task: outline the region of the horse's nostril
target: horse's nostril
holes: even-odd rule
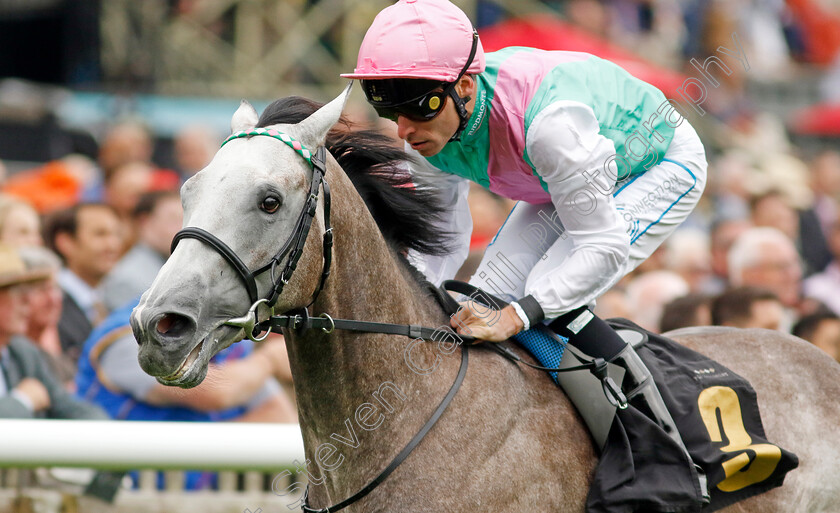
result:
[[[178,314],[170,313],[166,313],[160,317],[155,326],[156,331],[161,335],[176,336],[182,334],[189,329],[191,322],[187,317]]]

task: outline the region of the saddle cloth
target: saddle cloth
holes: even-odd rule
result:
[[[610,319],[610,324],[629,338],[650,371],[690,453],[692,460],[706,473],[711,502],[706,504],[700,493],[693,467],[669,436],[645,415],[631,406],[625,410],[617,410],[588,495],[587,511],[591,513],[652,511],[657,512],[710,512],[781,485],[787,472],[797,467],[799,461],[795,455],[767,441],[761,421],[755,392],[746,380],[722,365],[669,339],[649,332],[625,319]],[[557,340],[530,330],[514,338],[546,367],[557,367],[566,349],[565,339]]]

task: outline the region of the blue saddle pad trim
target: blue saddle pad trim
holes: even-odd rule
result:
[[[531,329],[519,333],[511,338],[515,340],[535,357],[542,366],[552,368],[558,368],[563,357],[568,342],[568,338],[555,334],[551,334],[545,333],[543,329]],[[557,378],[557,372],[549,373],[554,381],[559,385]]]

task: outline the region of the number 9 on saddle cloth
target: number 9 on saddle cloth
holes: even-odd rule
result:
[[[542,323],[512,337],[548,370],[563,370],[549,374],[563,388],[587,425],[600,452],[600,458],[587,500],[587,512],[596,513],[623,510],[631,503],[637,511],[714,511],[781,485],[787,472],[799,466],[796,455],[768,442],[760,418],[755,392],[747,381],[722,365],[669,339],[649,332],[625,319],[612,319],[608,323],[636,350],[658,385],[664,402],[671,413],[688,454],[658,425],[632,405],[625,409],[620,408],[608,387],[602,370],[600,378],[589,372],[565,372],[569,370],[595,369],[591,359]],[[727,433],[728,437],[750,441],[749,447],[721,449],[711,444],[712,435],[706,418],[716,407],[728,415],[741,416],[727,424],[738,427],[740,433]],[[457,291],[488,307],[499,308],[504,302],[478,289],[469,290],[456,286]],[[754,456],[748,468],[733,469],[734,462],[741,459],[731,453],[749,449]],[[609,363],[608,377],[621,385],[625,369]],[[511,351],[498,343],[489,345],[512,360],[522,361]],[[698,473],[705,476],[708,492],[698,485]],[[454,291],[451,281],[443,286]],[[698,371],[704,375],[702,381],[696,378]]]

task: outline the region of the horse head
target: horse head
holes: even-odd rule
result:
[[[188,388],[199,384],[206,375],[210,358],[219,351],[249,335],[246,319],[250,308],[264,319],[267,310],[259,305],[272,303],[278,312],[306,306],[318,288],[322,264],[323,195],[318,196],[318,170],[314,169],[316,149],[323,145],[329,130],[338,120],[349,92],[349,86],[341,95],[301,122],[293,125],[280,124],[257,128],[258,116],[254,108],[244,100],[231,119],[232,133],[208,165],[185,183],[181,190],[184,213],[184,228],[175,239],[173,252],[131,315],[131,325],[139,345],[139,361],[142,368],[161,383]],[[299,258],[295,265],[287,265],[297,251]]]

